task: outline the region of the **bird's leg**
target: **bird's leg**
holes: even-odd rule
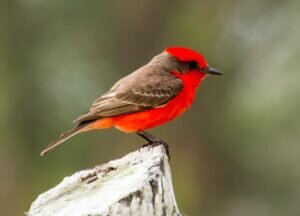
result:
[[[148,141],[148,143],[143,145],[142,148],[150,146],[151,147],[153,147],[159,145],[163,145],[166,151],[166,153],[169,159],[170,159],[169,149],[169,145],[166,142],[159,138],[147,132],[143,131],[137,131],[136,134],[138,135],[147,141]]]

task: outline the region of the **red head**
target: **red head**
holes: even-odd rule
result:
[[[222,74],[222,72],[216,69],[209,67],[204,57],[199,53],[191,49],[183,47],[169,47],[164,50],[173,56],[177,59],[182,62],[194,62],[201,72],[209,74],[213,74],[220,75]]]

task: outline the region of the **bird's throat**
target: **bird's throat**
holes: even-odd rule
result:
[[[196,90],[199,86],[201,81],[205,78],[206,74],[201,73],[197,71],[190,71],[186,73],[180,73],[175,71],[171,73],[176,76],[180,79],[181,79],[184,85],[184,89],[183,90],[187,91],[191,91],[195,92]]]

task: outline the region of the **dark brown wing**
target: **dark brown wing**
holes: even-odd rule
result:
[[[167,68],[160,65],[154,65],[148,64],[131,74],[117,82],[111,89],[111,90],[93,102],[90,112],[81,116],[73,122],[77,123],[81,123],[105,117],[109,117],[136,112],[143,111],[155,107],[161,106],[165,104],[182,90],[183,84],[181,80],[172,74],[170,72]]]

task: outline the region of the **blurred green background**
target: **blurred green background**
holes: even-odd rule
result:
[[[0,0],[0,7],[0,147],[0,215],[23,215],[37,195],[57,184],[64,177],[78,170],[94,166],[122,156],[139,148],[144,141],[134,135],[126,135],[114,129],[82,134],[73,138],[43,159],[39,154],[43,147],[72,125],[72,120],[87,111],[93,99],[106,92],[113,83],[145,63],[168,46],[175,45],[187,46],[203,53],[210,65],[225,72],[224,77],[208,77],[200,88],[195,105],[186,114],[172,122],[150,131],[169,142],[171,149],[171,165],[177,201],[182,212],[188,215],[223,216],[259,216],[300,215],[300,115],[300,66],[300,27],[300,1],[294,0],[279,1],[269,0],[238,1],[234,0],[196,1],[189,0],[155,1],[130,0],[126,1],[106,1],[92,0],[88,1]]]

